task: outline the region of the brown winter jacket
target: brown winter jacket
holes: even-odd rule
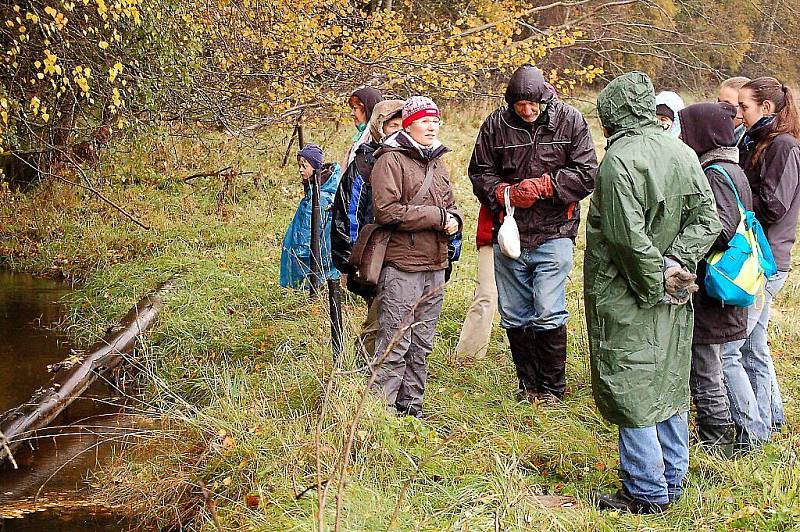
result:
[[[370,178],[373,194],[373,205],[375,222],[394,229],[388,245],[384,263],[406,272],[432,271],[445,269],[448,265],[448,236],[443,230],[448,212],[457,217],[462,227],[463,217],[457,208],[448,173],[441,156],[450,150],[442,145],[425,154],[418,149],[404,131],[400,131],[387,138],[376,152],[377,159]],[[423,183],[427,164],[433,165],[433,179],[429,191],[422,199],[419,205],[408,205]]]
[[[587,122],[577,109],[556,100],[550,101],[542,117],[534,124],[524,122],[513,110],[513,102],[524,100],[544,101],[551,96],[538,69],[531,67],[521,67],[511,78],[506,92],[507,108],[500,108],[487,118],[480,129],[468,170],[475,194],[483,205],[487,206],[494,216],[494,242],[500,225],[499,216],[503,208],[495,197],[495,188],[502,183],[514,184],[528,178],[536,178],[546,173],[553,179],[554,198],[540,200],[528,209],[517,208],[514,216],[519,228],[522,248],[535,248],[545,241],[562,237],[575,238],[578,232],[580,212],[578,202],[592,192],[598,165]]]

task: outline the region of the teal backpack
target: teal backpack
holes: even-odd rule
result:
[[[728,173],[720,165],[711,165],[707,168],[717,170],[726,178],[736,197],[740,214],[740,222],[727,250],[714,252],[706,258],[707,269],[704,281],[705,290],[709,296],[719,300],[724,304],[739,307],[747,307],[753,304],[759,294],[763,294],[764,285],[767,278],[777,273],[777,267],[768,242],[761,225],[755,217],[755,213],[744,208],[734,184]]]

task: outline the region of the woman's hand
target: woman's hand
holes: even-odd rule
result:
[[[459,222],[457,218],[448,212],[446,222],[444,227],[444,231],[447,235],[451,236],[457,233],[459,228]]]

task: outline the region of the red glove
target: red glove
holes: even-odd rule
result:
[[[543,174],[541,177],[530,180],[535,183],[539,190],[539,198],[542,199],[548,198],[552,198],[554,193],[553,186],[552,177],[548,174]]]
[[[519,183],[512,185],[510,193],[510,200],[512,205],[521,208],[529,208],[539,199],[552,197],[553,193],[552,182],[548,175],[543,175],[542,177],[525,179]]]
[[[505,209],[505,190],[511,186],[507,184],[500,184],[495,189],[495,195],[498,202],[503,209]]]
[[[506,188],[510,188],[509,200],[512,206],[522,208],[529,208],[538,200],[544,198],[549,198],[553,196],[553,187],[551,178],[548,174],[544,174],[540,177],[526,179],[514,185],[499,185],[495,190],[496,197],[499,203],[504,207],[505,203],[504,195]]]

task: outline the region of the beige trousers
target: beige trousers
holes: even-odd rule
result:
[[[498,297],[494,271],[493,248],[490,244],[478,248],[478,282],[473,300],[467,312],[456,349],[457,356],[468,358],[481,359],[485,358],[492,329],[492,325],[498,304]]]

